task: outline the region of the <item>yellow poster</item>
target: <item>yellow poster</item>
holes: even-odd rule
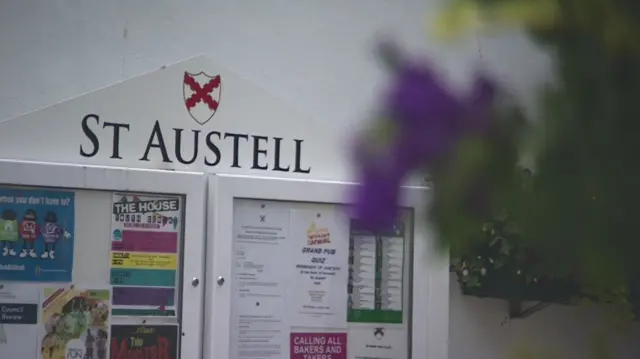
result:
[[[172,270],[177,270],[177,255],[173,254],[153,253],[129,252],[119,252],[111,251],[111,268],[118,268],[149,269]]]
[[[39,359],[82,359],[86,358],[101,359],[107,359],[109,330],[110,300],[111,292],[107,289],[81,289],[69,287],[60,287],[56,288],[44,288],[42,296],[40,322],[41,330]]]

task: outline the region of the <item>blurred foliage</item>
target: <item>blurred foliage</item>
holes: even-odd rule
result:
[[[484,240],[476,242],[474,247],[463,253],[461,257],[452,259],[452,268],[456,273],[464,294],[481,297],[504,298],[518,301],[539,301],[565,304],[571,302],[575,297],[580,295],[580,285],[570,278],[557,277],[546,264],[544,258],[530,248],[522,247],[521,234],[516,223],[506,217],[495,219],[484,224],[483,229]]]
[[[590,334],[589,338],[586,342],[587,348],[589,348],[589,355],[584,359],[615,359],[616,357],[614,353],[612,342],[613,342],[612,336],[607,331],[599,330]],[[562,359],[566,357],[575,357],[575,355],[566,355],[563,353],[559,353],[552,348],[545,347],[543,346],[534,348],[522,345],[513,348],[509,357],[513,359],[538,359],[542,358],[547,359]],[[576,348],[571,348],[570,351],[575,351]]]
[[[549,359],[563,359],[563,357],[553,352],[553,350],[549,348],[534,348],[523,346],[519,346],[512,350],[512,354],[509,356],[513,359],[538,359],[542,358]],[[606,359],[612,359],[611,357]],[[592,359],[597,359],[595,358],[589,358]]]
[[[526,194],[525,172],[518,167],[518,146],[525,123],[523,115],[516,107],[507,106],[494,112],[497,132],[492,137],[471,137],[461,142],[454,156],[446,170],[430,174],[436,188],[433,201],[430,205],[430,211],[439,233],[447,233],[441,237],[443,246],[451,250],[452,256],[458,256],[467,252],[482,235],[482,229],[486,222],[495,218],[487,218],[487,213],[503,216],[511,209],[521,204]]]
[[[471,29],[487,31],[496,30],[501,27],[527,25],[537,29],[550,27],[558,21],[559,9],[555,0],[531,0],[509,1],[485,1],[457,0],[430,22],[433,27],[432,31],[439,37],[449,39],[458,36]]]
[[[525,134],[534,139],[534,165],[529,189],[523,184],[517,163],[523,154],[521,129],[522,118],[511,109],[497,111],[504,123],[514,122],[508,135],[483,142],[476,140],[460,146],[458,162],[437,183],[432,218],[439,228],[443,246],[450,247],[454,256],[469,256],[480,243],[487,243],[482,228],[485,223],[508,215],[519,227],[518,246],[534,249],[544,260],[543,271],[558,277],[576,277],[581,283],[581,298],[628,307],[639,299],[629,297],[629,283],[640,276],[637,254],[639,250],[637,208],[640,204],[640,164],[635,160],[640,151],[640,107],[637,99],[640,93],[640,43],[636,40],[640,34],[640,3],[620,0],[456,0],[437,23],[439,32],[454,35],[463,30],[486,29],[501,25],[524,27],[534,41],[551,54],[555,61],[555,81],[540,90],[540,117]],[[473,183],[482,183],[488,190],[491,210],[480,215],[466,204],[466,196]]]

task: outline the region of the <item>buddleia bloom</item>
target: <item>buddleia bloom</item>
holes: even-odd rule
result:
[[[354,194],[354,215],[370,230],[382,230],[393,225],[397,215],[397,203],[401,184],[412,171],[423,169],[435,173],[448,162],[461,140],[470,134],[488,132],[491,126],[488,109],[493,99],[494,87],[491,81],[483,76],[478,76],[470,95],[465,97],[456,96],[439,77],[430,63],[404,58],[393,44],[384,43],[380,48],[382,54],[393,73],[392,81],[380,100],[382,107],[379,117],[373,126],[359,135],[355,140],[354,158],[359,171],[361,185]]]

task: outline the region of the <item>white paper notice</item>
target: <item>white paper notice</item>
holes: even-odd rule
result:
[[[350,307],[353,309],[375,310],[376,296],[376,238],[372,235],[353,235],[353,265],[351,269],[351,275],[353,288],[349,299]]]
[[[39,288],[32,284],[2,283],[0,290],[0,357],[10,359],[14,358],[18,359],[35,359],[38,355],[38,324]]]
[[[400,237],[382,237],[381,243],[382,247],[381,279],[380,294],[381,310],[403,311],[403,268],[404,246],[404,238]]]
[[[348,349],[347,351],[349,359],[398,359],[407,357],[407,350],[408,342],[405,329],[390,329],[380,326],[372,326],[366,327],[350,328],[348,334]]]
[[[288,257],[289,210],[272,209],[270,204],[263,204],[258,201],[242,201],[234,206],[233,280],[232,285],[233,294],[231,335],[232,349],[232,358],[241,359],[258,359],[283,358],[288,352],[288,326],[286,318],[286,285],[289,268],[282,260]]]
[[[348,283],[349,233],[349,219],[340,211],[320,210],[291,210],[291,217],[290,238],[292,245],[293,272],[291,298],[289,307],[291,323],[299,327],[342,328],[346,328],[348,294],[346,290]]]

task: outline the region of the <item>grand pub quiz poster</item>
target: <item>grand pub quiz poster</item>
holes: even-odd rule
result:
[[[178,359],[178,325],[112,325],[111,330],[111,336],[110,359],[129,359],[133,358],[156,359]]]

